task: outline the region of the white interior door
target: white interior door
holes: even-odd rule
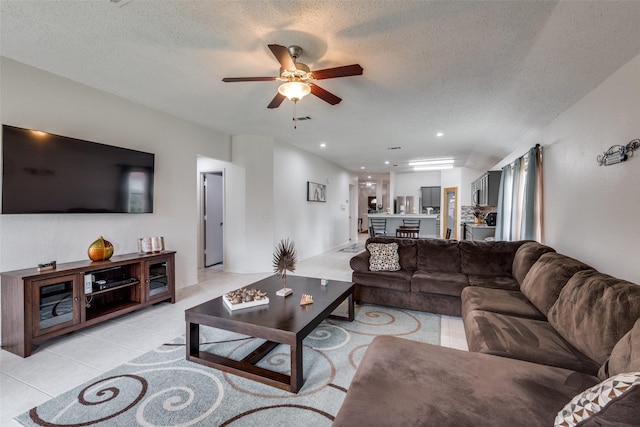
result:
[[[204,243],[205,267],[223,263],[223,177],[221,172],[205,173],[203,177],[204,192]]]

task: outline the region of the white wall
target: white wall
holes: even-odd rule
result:
[[[358,185],[356,175],[318,157],[284,143],[276,142],[273,157],[273,192],[274,244],[287,237],[294,240],[299,260],[315,256],[349,242],[349,185]],[[307,180],[327,185],[327,203],[306,201]],[[355,228],[358,221],[353,221]]]
[[[243,169],[245,176],[244,201],[237,202],[245,207],[240,216],[244,217],[245,229],[243,234],[237,234],[231,238],[242,243],[235,254],[242,257],[242,261],[234,262],[238,268],[231,270],[229,266],[225,266],[225,271],[246,272],[264,272],[272,270],[272,258],[274,243],[274,190],[278,187],[274,187],[274,142],[273,138],[252,135],[240,135],[232,137],[232,156],[233,164]]]
[[[349,186],[357,187],[357,176],[337,166],[309,153],[282,142],[274,142],[273,138],[251,135],[239,135],[232,138],[232,163],[203,157],[198,158],[198,176],[204,171],[224,171],[224,252],[223,267],[225,271],[243,273],[272,271],[273,249],[280,240],[288,238],[294,241],[299,260],[310,258],[348,242],[350,234],[349,225],[350,209],[357,210],[357,206],[350,208]],[[327,184],[327,202],[306,202],[307,181]],[[202,257],[202,225],[199,220],[198,234],[199,264]],[[352,234],[357,236],[357,221],[353,220]],[[199,196],[198,206],[201,210],[201,201]]]
[[[474,204],[472,200],[471,189],[471,183],[477,179],[484,174],[487,170],[477,170],[464,167],[460,169],[461,186],[459,192],[460,205],[470,206]]]
[[[88,245],[101,235],[114,244],[116,254],[137,251],[137,237],[164,235],[167,250],[176,250],[176,284],[179,288],[197,283],[197,178],[195,174],[198,154],[225,160],[231,159],[231,141],[229,136],[123,99],[2,57],[0,67],[1,81],[0,116],[3,124],[36,129],[67,136],[155,153],[154,214],[0,215],[0,271],[28,268],[47,261],[65,262],[86,259]]]
[[[393,212],[394,206],[394,201],[399,194],[396,191],[396,180],[397,174],[394,172],[390,172],[389,175],[389,193],[390,207],[392,212]]]
[[[544,214],[544,242],[561,253],[578,259],[605,273],[640,284],[640,271],[636,255],[640,252],[640,199],[637,194],[640,181],[640,152],[625,162],[610,166],[598,166],[595,157],[615,145],[625,145],[633,139],[640,137],[640,55],[638,55],[540,132],[529,135],[517,143],[518,149],[492,169],[499,168],[521,155],[538,142],[543,146]]]
[[[421,192],[420,187],[433,186],[441,186],[441,171],[427,171],[425,172],[399,173],[395,174],[395,196],[413,196],[415,201],[415,205],[418,209],[418,213],[420,213],[420,206]]]
[[[454,187],[458,187],[458,194],[460,205],[471,205],[471,197],[470,184],[482,175],[485,171],[477,170],[464,167],[456,167],[450,170],[396,174],[395,179],[395,194],[401,196],[408,196],[421,197],[420,187],[429,186]]]

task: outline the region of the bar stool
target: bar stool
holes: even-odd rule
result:
[[[370,228],[370,233],[371,237],[373,237],[381,235],[386,235],[386,218],[370,218],[371,225]]]
[[[420,219],[404,219],[403,217],[403,225],[409,227],[418,228],[419,230],[420,226]]]

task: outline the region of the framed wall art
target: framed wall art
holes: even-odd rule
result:
[[[326,202],[326,185],[312,182],[307,182],[307,201],[320,202]]]

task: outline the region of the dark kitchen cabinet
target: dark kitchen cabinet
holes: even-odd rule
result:
[[[483,206],[497,206],[498,202],[498,196],[501,177],[501,171],[488,171],[476,180],[472,182],[471,186],[472,204]]]
[[[421,187],[421,193],[422,207],[433,207],[433,208],[441,206],[441,186],[431,186],[429,187]]]

